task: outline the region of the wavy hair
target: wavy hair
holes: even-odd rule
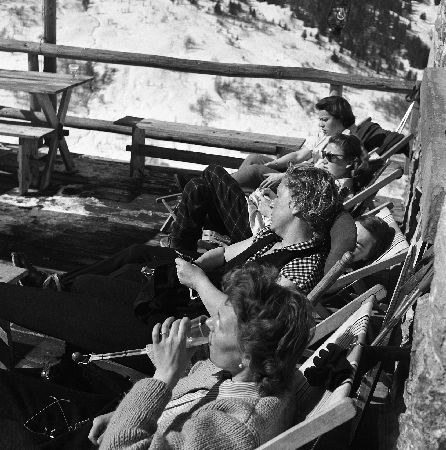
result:
[[[277,284],[278,270],[271,266],[248,263],[227,273],[223,279],[223,290],[228,296],[228,300],[233,307],[237,318],[237,337],[241,352],[249,356],[249,367],[254,376],[254,381],[259,384],[262,395],[278,394],[290,387],[297,362],[312,337],[314,324],[308,301],[302,293],[294,289]]]
[[[357,220],[372,236],[374,240],[374,244],[368,255],[365,258],[364,262],[370,262],[375,260],[385,252],[392,244],[395,234],[395,230],[379,217],[375,216],[367,216],[365,217],[361,217]]]
[[[288,166],[284,180],[285,186],[289,189],[294,207],[298,209],[298,216],[312,227],[313,232],[319,237],[325,237],[333,224],[335,219],[342,209],[342,200],[340,196],[334,179],[331,174],[324,170],[313,166],[309,164],[297,164]]]
[[[349,128],[350,126],[354,125],[355,121],[355,117],[352,111],[351,106],[347,100],[340,96],[330,96],[321,99],[317,102],[315,106],[317,110],[325,110],[332,116],[339,120],[345,128]]]

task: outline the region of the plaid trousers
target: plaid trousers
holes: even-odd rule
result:
[[[171,246],[191,250],[196,250],[197,240],[201,238],[203,226],[209,222],[209,228],[229,236],[232,242],[239,242],[252,236],[249,221],[247,203],[245,195],[237,183],[224,168],[216,165],[210,165],[203,172],[201,177],[190,180],[185,186],[180,203],[177,210],[176,219],[172,227],[171,238]]]

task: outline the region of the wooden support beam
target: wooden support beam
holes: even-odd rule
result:
[[[91,61],[125,65],[149,67],[182,72],[233,77],[261,78],[274,79],[297,80],[354,87],[359,89],[406,93],[411,93],[414,83],[405,80],[364,76],[325,71],[304,67],[295,67],[226,63],[208,61],[184,59],[154,55],[68,46],[4,39],[0,39],[0,51],[34,53],[50,56],[85,61]]]
[[[29,53],[28,56],[28,70],[31,71],[39,71],[39,66],[38,55],[33,53]],[[30,96],[30,110],[33,111],[40,111],[40,106],[38,101],[35,95],[33,94],[29,94]]]
[[[57,7],[56,0],[43,0],[43,17],[44,27],[43,38],[43,42],[50,44],[56,44],[56,19]],[[44,56],[44,72],[57,73],[57,60],[55,56]],[[57,100],[55,95],[51,95],[51,100],[55,109]]]
[[[332,96],[342,96],[343,92],[343,86],[338,84],[330,84],[329,95]]]
[[[148,157],[172,160],[173,161],[180,161],[189,163],[204,164],[204,165],[215,164],[230,168],[237,169],[245,159],[241,158],[238,158],[201,152],[190,151],[147,145],[138,145],[136,149],[131,146],[127,146],[127,151],[131,151],[132,155],[143,155]]]

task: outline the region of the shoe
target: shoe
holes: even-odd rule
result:
[[[165,248],[169,248],[171,243],[170,236],[165,236],[160,239],[160,246]]]
[[[223,235],[215,231],[211,230],[203,229],[202,234],[202,240],[217,244],[220,246],[226,246],[231,244],[231,240],[230,240],[229,236]]]
[[[43,290],[44,289],[48,289],[48,288],[56,291],[61,292],[62,290],[61,282],[58,274],[54,273],[47,276],[42,285]]]
[[[37,270],[27,258],[25,254],[21,252],[12,252],[11,255],[12,264],[16,267],[24,268],[28,270],[28,275],[20,280],[19,283],[21,286],[36,287],[42,287],[44,282],[47,277],[47,274],[41,271]]]
[[[222,246],[218,244],[217,243],[208,241],[201,239],[200,238],[197,242],[197,252],[200,253],[204,253],[208,251],[217,248]]]

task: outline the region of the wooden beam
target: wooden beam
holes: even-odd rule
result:
[[[43,0],[43,19],[44,27],[43,38],[43,42],[50,44],[56,44],[56,17],[57,9],[56,0]],[[57,60],[55,56],[44,55],[44,72],[55,73],[57,72]],[[57,100],[56,95],[51,95],[51,100],[55,109]]]
[[[267,135],[256,133],[234,131],[231,139],[229,139],[231,130],[218,130],[226,133],[229,137],[225,138],[220,135],[216,136],[212,129],[184,124],[157,121],[157,127],[153,127],[151,131],[145,130],[145,136],[162,140],[172,141],[174,136],[178,142],[183,142],[216,147],[220,147],[224,148],[223,145],[232,145],[228,148],[253,153],[262,153],[275,154],[278,146],[290,148],[295,148],[303,144],[304,139],[300,138],[290,138],[281,136]],[[120,122],[115,122],[104,120],[84,118],[72,116],[66,116],[64,125],[67,127],[129,135],[133,135],[131,126],[116,124]],[[28,120],[36,124],[43,125],[47,124],[45,115],[43,113],[26,110],[21,110],[4,106],[0,106],[0,117],[13,119]],[[196,136],[190,132],[192,126],[197,130],[202,129],[202,138]],[[181,137],[182,131],[187,132],[187,138]],[[235,132],[238,137],[234,136]]]
[[[127,146],[127,151],[132,151],[132,155],[143,155],[148,157],[172,160],[175,161],[180,161],[189,163],[204,164],[204,165],[215,164],[230,168],[237,169],[244,160],[243,158],[227,157],[229,156],[211,154],[207,153],[181,150],[148,145],[138,145],[137,149],[133,151],[132,146]]]
[[[39,71],[39,66],[38,55],[33,53],[29,53],[28,56],[28,70],[31,71]],[[33,111],[40,111],[40,106],[38,101],[35,95],[33,94],[29,94],[30,96],[30,110]]]
[[[330,84],[329,93],[330,96],[342,96],[343,92],[343,87],[342,85],[334,84]]]
[[[348,86],[360,89],[404,93],[410,93],[415,83],[400,79],[381,78],[339,73],[309,68],[245,64],[223,63],[209,61],[184,59],[154,55],[87,48],[40,43],[36,42],[0,39],[0,51],[32,53],[83,61],[93,61],[114,64],[149,67],[182,72],[233,77],[262,78],[274,79],[297,80]]]

